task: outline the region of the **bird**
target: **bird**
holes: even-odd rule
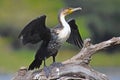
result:
[[[69,19],[68,21],[64,18],[68,15],[74,12],[83,9],[80,7],[72,8],[70,7],[68,8],[61,9],[58,15],[58,18],[59,24],[52,28],[48,28],[45,23],[46,17],[46,15],[42,15],[39,17],[31,21],[25,26],[21,32],[18,37],[21,39],[23,44],[25,45],[29,43],[34,44],[38,44],[36,43],[41,42],[41,44],[39,48],[36,53],[35,57],[33,61],[29,66],[28,70],[32,70],[36,68],[40,68],[41,65],[44,60],[44,67],[46,66],[46,62],[45,62],[47,58],[52,57],[53,57],[53,63],[57,62],[56,61],[56,59],[55,59],[58,52],[58,51],[64,42],[67,42],[73,45],[77,46],[81,49],[83,46],[83,41],[79,32],[78,27],[76,24],[74,19]]]

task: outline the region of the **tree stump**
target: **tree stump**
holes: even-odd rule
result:
[[[48,77],[49,78],[47,78],[43,69],[37,70],[28,71],[27,68],[23,67],[19,69],[19,70],[13,78],[13,80],[109,80],[107,76],[104,74],[94,70],[90,65],[91,58],[93,54],[94,54],[98,51],[103,49],[107,47],[118,45],[120,45],[120,37],[115,37],[111,39],[94,45],[92,44],[90,39],[88,39],[84,40],[84,45],[80,52],[76,55],[69,59],[61,63],[64,64],[60,67],[53,67],[51,64],[49,67],[51,71]]]

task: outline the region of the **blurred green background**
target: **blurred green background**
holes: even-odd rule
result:
[[[44,14],[47,15],[47,20],[46,22],[47,26],[53,27],[58,24],[58,13],[61,8],[68,7],[77,7],[79,6],[83,8],[83,10],[79,12],[75,13],[74,13],[67,18],[75,18],[80,32],[83,39],[90,38],[91,38],[93,43],[98,43],[102,41],[104,41],[116,36],[120,36],[120,0],[51,0],[53,1],[47,0],[0,0],[0,72],[14,72],[18,70],[21,66],[27,66],[31,63],[34,58],[35,53],[40,45],[33,45],[29,44],[24,46],[18,38],[18,36],[20,32],[28,22]],[[99,52],[92,57],[91,65],[94,66],[100,66],[105,67],[103,66],[110,67],[108,66],[119,67],[120,65],[120,47],[118,46],[114,46],[116,47],[111,47],[102,51]],[[57,56],[57,61],[61,62],[71,57],[79,52],[80,50],[74,46],[68,45],[70,44],[65,43],[65,44],[60,50],[58,55]],[[48,65],[52,62],[51,58],[47,60],[47,65]]]

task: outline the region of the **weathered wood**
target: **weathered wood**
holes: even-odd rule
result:
[[[92,68],[89,63],[90,63],[92,55],[96,53],[96,52],[105,48],[108,47],[116,45],[120,45],[120,37],[115,37],[107,41],[102,42],[98,44],[93,45],[93,43],[92,45],[90,39],[86,39],[84,42],[84,46],[78,54],[67,60],[61,63],[63,64],[63,65],[59,67],[56,67],[52,65],[49,66],[50,72],[49,76],[50,77],[46,78],[45,73],[43,69],[30,71],[27,71],[27,68],[21,68],[16,74],[16,76],[14,76],[13,80],[71,80],[69,79],[74,80],[109,80],[107,76],[104,74],[94,70],[93,68],[92,70]]]

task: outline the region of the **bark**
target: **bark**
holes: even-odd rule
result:
[[[50,70],[50,72],[48,77],[47,79],[44,71],[44,69],[29,71],[27,71],[27,68],[23,67],[19,69],[19,70],[14,77],[13,80],[109,80],[107,76],[106,75],[95,70],[90,66],[90,63],[92,55],[96,53],[96,52],[108,47],[118,45],[120,45],[120,37],[115,37],[111,39],[97,44],[92,44],[90,39],[86,39],[84,42],[84,46],[78,54],[67,60],[63,62],[62,61],[62,65],[58,67],[56,66],[51,65],[48,67]]]

